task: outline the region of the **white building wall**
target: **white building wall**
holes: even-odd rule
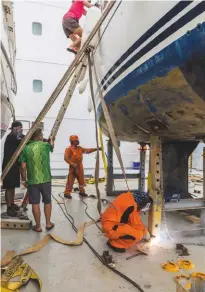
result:
[[[202,172],[203,168],[203,147],[205,147],[205,144],[204,143],[200,143],[197,147],[193,153],[192,164],[192,168],[197,170],[201,170]]]
[[[56,2],[52,1],[14,1],[14,14],[16,26],[16,38],[17,50],[16,71],[18,86],[18,93],[15,102],[15,106],[17,119],[23,120],[34,121],[36,117],[57,85],[63,75],[75,56],[65,50],[68,45],[68,41],[65,36],[62,27],[62,17],[67,12],[69,5],[69,1],[60,1]],[[76,90],[61,126],[56,141],[55,150],[51,157],[52,175],[66,175],[68,167],[63,158],[64,150],[69,144],[69,135],[74,134],[79,135],[81,144],[85,147],[96,147],[95,137],[93,113],[90,114],[87,110],[88,98],[90,94],[88,89],[83,95],[79,95],[77,90]],[[138,159],[137,151],[138,147],[136,143],[122,143],[121,146],[123,160],[126,168],[132,168],[132,161]],[[44,120],[44,129],[45,137],[48,137],[56,117],[66,91],[65,88],[62,93]],[[84,157],[85,174],[93,174],[95,165],[95,153]],[[43,91],[38,94],[33,91],[33,79],[42,80],[43,84]],[[32,22],[38,22],[42,24],[42,35],[33,35],[32,30]],[[115,171],[119,173],[119,166],[115,156],[114,161]],[[23,127],[28,128],[28,123],[25,122]],[[102,162],[100,167],[103,169]],[[104,175],[102,170],[101,175]]]

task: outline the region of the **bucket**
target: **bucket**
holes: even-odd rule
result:
[[[138,170],[140,170],[140,162],[133,162],[133,169]]]

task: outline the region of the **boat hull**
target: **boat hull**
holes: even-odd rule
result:
[[[110,113],[116,134],[119,140],[143,142],[150,142],[150,135],[157,135],[167,140],[205,140],[205,134],[205,9],[205,2],[168,3],[156,2],[155,8],[151,2],[125,2],[121,2],[121,7],[116,10],[112,19],[108,22],[107,27],[104,31],[95,54],[95,60],[102,91]],[[114,30],[116,21],[127,24],[123,10],[149,8],[150,4],[156,21],[147,19],[149,26],[146,31],[139,32],[140,22],[145,23],[142,17],[133,20],[135,25],[132,32],[128,29],[125,33],[135,35],[135,30],[138,37],[124,52],[117,48],[116,53],[118,54],[114,60],[112,56],[108,57],[108,51],[115,50],[116,44],[126,36]],[[99,121],[104,133],[108,135],[98,95],[96,93],[96,100]],[[160,11],[160,5],[163,5],[164,16],[157,15],[157,11]],[[113,40],[106,45],[109,35],[112,30]],[[154,34],[149,34],[151,29]],[[126,47],[123,43],[122,48]],[[127,35],[129,44],[129,35]],[[167,12],[165,12],[167,4]]]

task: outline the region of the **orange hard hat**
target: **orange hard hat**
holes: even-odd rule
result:
[[[79,137],[76,135],[71,135],[70,137],[70,141],[79,141]]]
[[[144,150],[144,151],[148,150],[148,148],[145,144],[143,147],[140,145],[139,150]]]

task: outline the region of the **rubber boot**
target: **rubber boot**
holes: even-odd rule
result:
[[[72,198],[71,194],[64,194],[64,198],[71,199],[72,199]]]
[[[87,197],[89,196],[85,193],[80,193],[78,194],[82,197]]]

